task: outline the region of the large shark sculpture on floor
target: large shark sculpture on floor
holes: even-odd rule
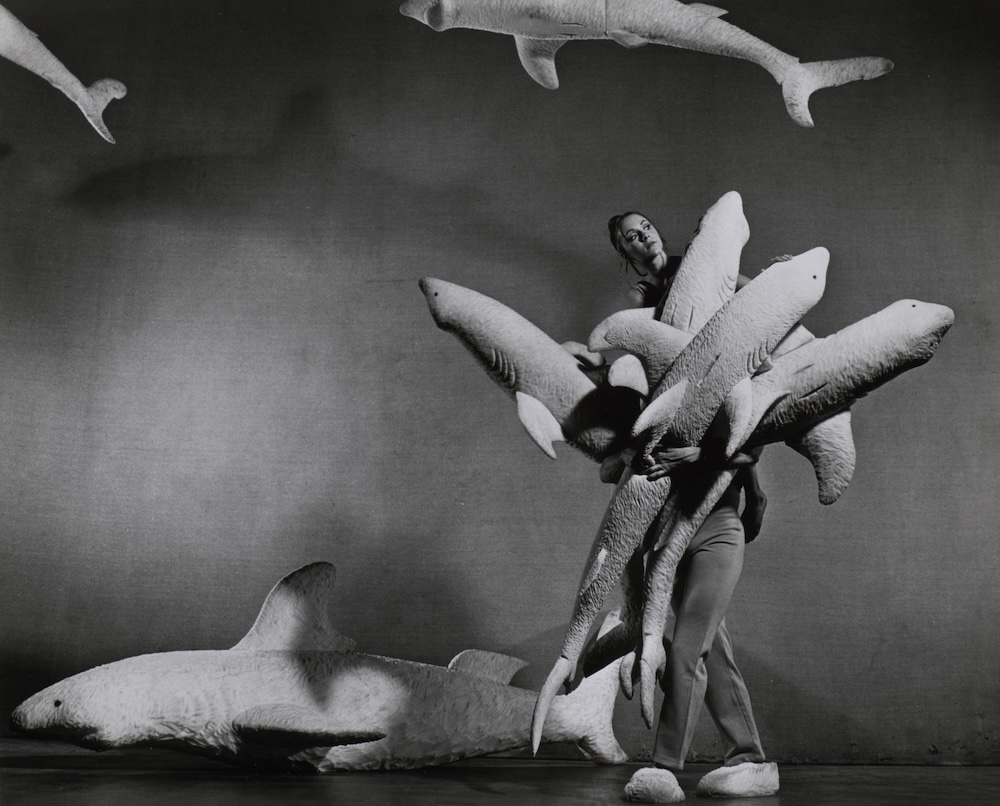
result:
[[[124,84],[113,79],[102,79],[87,88],[44,46],[38,38],[4,7],[0,6],[0,55],[43,78],[62,92],[76,104],[93,127],[109,143],[116,142],[103,121],[103,112],[110,100],[123,98],[127,94]]]
[[[592,625],[615,583],[625,570],[624,622],[599,639],[584,661],[588,673],[629,652],[620,668],[622,688],[631,693],[632,663],[639,659],[643,716],[651,723],[653,684],[663,665],[662,633],[677,565],[690,540],[735,475],[739,452],[782,440],[812,461],[822,503],[835,502],[850,481],[855,459],[849,409],[855,401],[894,376],[929,360],[953,321],[953,312],[944,306],[905,300],[828,338],[817,339],[794,321],[795,306],[781,308],[782,292],[755,294],[750,283],[734,297],[740,251],[747,235],[738,193],[726,194],[705,216],[686,254],[666,300],[654,309],[624,312],[598,326],[587,344],[591,351],[624,347],[633,353],[620,360],[596,383],[598,390],[613,384],[616,364],[628,359],[646,376],[631,387],[644,395],[646,407],[635,419],[626,439],[621,419],[610,428],[605,451],[586,451],[594,460],[613,452],[612,444],[643,455],[666,444],[679,453],[678,465],[698,460],[709,445],[720,466],[696,493],[699,505],[683,507],[669,475],[646,475],[626,468],[613,495],[586,564],[561,653],[540,692],[533,715],[532,738],[536,748],[559,688],[575,679],[577,664]],[[545,420],[545,358],[522,341],[527,330],[499,328],[486,340],[471,340],[465,330],[482,328],[475,316],[463,317],[460,304],[446,324],[489,369],[502,354],[505,378],[517,378],[524,369],[509,346],[518,342],[524,362],[532,363],[537,405],[533,420]],[[820,249],[766,269],[755,283],[805,265],[817,269],[816,283],[826,267],[827,252]],[[541,445],[549,455],[560,423],[571,420],[572,404],[552,419]],[[575,362],[548,342],[560,379]],[[529,322],[531,339],[549,339]],[[556,395],[565,404],[584,395]],[[424,291],[440,281],[422,281]],[[575,434],[561,434],[573,445]],[[432,299],[431,310],[443,328]]]
[[[748,60],[766,69],[781,86],[788,114],[801,126],[814,126],[807,104],[812,93],[818,89],[881,76],[893,68],[891,60],[871,57],[803,63],[743,30],[720,19],[726,11],[701,3],[684,4],[675,0],[405,0],[399,11],[439,31],[452,28],[469,28],[514,36],[520,61],[530,76],[544,88],[556,89],[559,83],[553,58],[560,47],[568,41],[578,39],[609,39],[629,48],[655,43]]]
[[[330,625],[327,609],[336,571],[330,563],[314,563],[291,573],[274,586],[249,633],[232,649],[159,653],[128,658],[76,674],[37,693],[15,709],[10,722],[17,732],[66,740],[93,750],[153,745],[267,769],[331,772],[345,770],[410,769],[527,746],[534,693],[507,684],[525,662],[505,655],[469,649],[456,656],[447,668],[361,653]],[[596,763],[613,764],[628,761],[614,736],[611,721],[619,686],[617,671],[613,667],[557,700],[544,740],[575,743]]]

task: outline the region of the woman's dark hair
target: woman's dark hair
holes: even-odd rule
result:
[[[637,211],[627,211],[621,214],[612,216],[608,222],[609,237],[612,245],[619,254],[624,260],[627,266],[632,268],[639,276],[645,277],[648,273],[640,270],[635,264],[632,258],[628,254],[619,244],[619,239],[625,236],[621,231],[620,226],[623,219],[631,215],[638,215],[649,221],[648,217]]]

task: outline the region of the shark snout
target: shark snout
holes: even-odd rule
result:
[[[444,281],[430,277],[424,277],[419,280],[419,286],[426,299],[430,313],[439,327],[443,327],[446,319],[444,308],[451,296],[446,292],[452,285]]]

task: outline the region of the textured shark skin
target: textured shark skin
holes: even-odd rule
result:
[[[633,427],[633,435],[646,452],[664,440],[668,445],[697,446],[725,401],[737,387],[745,401],[746,416],[750,416],[749,379],[772,350],[803,315],[823,296],[829,252],[819,247],[786,262],[776,264],[751,281],[712,316],[678,356]],[[653,481],[626,471],[615,491],[589,557],[559,658],[541,689],[533,717],[533,738],[540,741],[549,703],[561,687],[573,678],[586,637],[606,598],[635,552],[644,544],[671,490],[670,477]],[[743,435],[745,422],[731,423],[730,434]],[[668,403],[657,408],[658,399]]]
[[[752,378],[754,410],[744,443],[747,448],[782,441],[806,454],[816,470],[822,504],[832,504],[849,484],[854,465],[854,448],[850,430],[850,406],[860,398],[905,371],[928,362],[955,319],[948,307],[914,300],[902,300],[827,337],[811,341],[773,361],[773,368]],[[666,666],[662,638],[668,615],[676,568],[693,536],[733,479],[735,470],[726,469],[707,481],[697,509],[689,514],[668,505],[658,529],[659,541],[651,557],[645,580],[641,657],[641,702],[646,722],[652,721],[653,685]],[[633,631],[626,625],[604,636],[593,646],[595,657],[611,658],[634,648]],[[587,672],[597,665],[585,662]]]
[[[620,311],[601,322],[590,334],[588,344],[591,350],[624,349],[631,354],[616,362],[620,367],[630,358],[637,357],[645,370],[644,389],[655,388],[692,337],[731,299],[736,289],[742,250],[749,238],[749,227],[743,211],[741,195],[735,191],[725,193],[702,217],[696,232],[683,257],[661,309],[651,308]]]
[[[76,674],[30,697],[12,713],[12,727],[24,733],[63,739],[97,750],[140,744],[157,745],[237,764],[308,772],[415,768],[526,745],[534,693],[506,684],[524,662],[505,656],[471,649],[459,654],[447,668],[358,653],[346,648],[351,644],[328,625],[325,610],[335,571],[329,563],[315,563],[292,573],[274,587],[254,627],[234,649],[219,651],[166,652],[129,658]],[[546,741],[574,741],[597,763],[621,763],[628,759],[612,733],[611,717],[618,686],[616,670],[585,689],[558,699]]]
[[[101,79],[89,87],[84,86],[40,41],[36,36],[5,8],[0,5],[0,55],[43,78],[62,92],[76,104],[93,127],[107,142],[114,143],[114,139],[104,123],[102,115],[104,109],[111,100],[125,97],[126,89],[122,83],[112,79]]]
[[[590,333],[588,350],[624,349],[629,352],[608,371],[608,381],[617,384],[616,374],[650,402],[634,421],[626,447],[637,453],[673,445],[671,462],[678,465],[706,457],[709,448],[719,469],[673,483],[670,476],[652,480],[627,468],[620,478],[587,559],[561,652],[539,693],[532,718],[532,745],[541,741],[549,707],[563,685],[571,682],[591,625],[619,577],[626,589],[623,622],[599,638],[583,660],[586,676],[625,655],[620,667],[621,688],[631,697],[634,664],[638,660],[643,717],[651,723],[656,679],[663,670],[662,636],[677,566],[691,539],[734,478],[738,465],[752,458],[739,452],[781,440],[810,459],[816,473],[821,503],[833,503],[848,485],[856,462],[848,409],[859,397],[898,374],[929,359],[954,320],[946,307],[904,300],[827,338],[818,339],[796,322],[821,296],[829,254],[821,248],[773,265],[734,295],[740,254],[749,234],[738,193],[724,195],[704,217],[666,299],[658,307],[617,312]],[[623,422],[616,422],[614,446],[622,447]]]
[[[795,122],[808,128],[814,125],[808,107],[809,95],[818,89],[877,77],[891,71],[893,64],[887,59],[871,57],[804,63],[719,18],[725,11],[705,4],[686,4],[672,0],[405,0],[399,11],[439,31],[454,28],[469,28],[514,36],[521,64],[534,80],[547,89],[557,89],[558,79],[553,57],[565,42],[574,39],[611,39],[628,48],[654,43],[751,61],[768,71],[782,89],[787,110]]]
[[[526,319],[496,300],[458,285],[433,278],[423,278],[419,283],[438,328],[454,333],[499,387],[517,400],[519,416],[529,434],[546,454],[555,459],[553,442],[562,439],[597,461],[623,448],[637,411],[638,400],[631,391],[612,387],[606,383],[594,383],[574,356]]]
[[[802,316],[818,302],[824,291],[829,252],[818,247],[787,262],[775,264],[753,279],[739,294],[734,296],[701,328],[677,358],[653,394],[650,403],[633,425],[633,437],[649,432],[648,447],[663,442],[669,445],[694,446],[700,442],[720,407],[737,385],[748,380]],[[676,405],[658,406],[656,401],[683,382],[687,382],[687,388]],[[738,443],[727,450],[727,455],[737,447]],[[744,385],[745,394],[749,394],[749,387]]]

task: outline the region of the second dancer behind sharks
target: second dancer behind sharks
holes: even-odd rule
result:
[[[810,94],[819,89],[875,78],[889,72],[894,65],[886,58],[866,57],[805,63],[719,18],[726,13],[723,9],[699,3],[684,4],[675,0],[405,0],[399,12],[423,22],[436,31],[454,28],[466,28],[513,35],[522,65],[534,80],[547,89],[556,89],[559,83],[554,62],[555,54],[565,42],[578,39],[609,39],[629,48],[653,43],[748,60],[766,69],[780,86],[788,113],[802,127],[814,126],[808,107]]]

